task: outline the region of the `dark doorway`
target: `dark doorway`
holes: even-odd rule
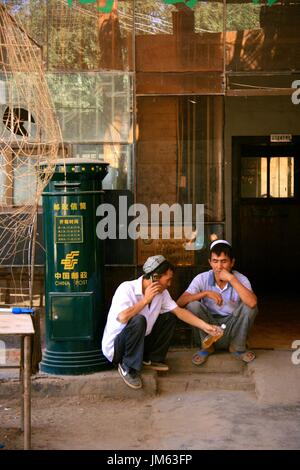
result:
[[[287,289],[294,289],[298,282],[300,259],[300,189],[299,185],[300,167],[300,139],[294,136],[291,143],[270,143],[270,137],[238,137],[233,139],[233,241],[236,252],[239,270],[247,275],[252,281],[257,290],[277,291],[282,288]]]
[[[300,137],[293,137],[291,143],[270,143],[270,137],[235,137],[233,141],[233,241],[236,253],[237,269],[248,277],[258,297],[259,314],[249,339],[249,346],[253,348],[274,349],[290,349],[294,340],[300,336],[300,319],[298,314],[300,298],[298,285],[300,260],[300,144]]]

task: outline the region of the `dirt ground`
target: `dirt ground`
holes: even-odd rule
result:
[[[141,450],[168,450],[223,449],[229,450],[242,449],[300,449],[300,406],[270,407],[259,405],[253,393],[236,391],[192,392],[168,394],[137,401],[133,399],[96,401],[91,397],[80,400],[76,399],[52,398],[32,399],[32,448],[38,450],[52,449]],[[0,405],[0,444],[4,445],[3,451],[23,448],[23,437],[18,428],[20,416],[19,402],[15,400],[1,400]]]

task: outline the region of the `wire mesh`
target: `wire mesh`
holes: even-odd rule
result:
[[[0,6],[0,184],[0,266],[10,267],[10,278],[4,289],[7,294],[8,288],[15,296],[16,303],[30,302],[29,298],[32,291],[32,266],[34,262],[34,250],[38,204],[43,190],[52,174],[62,140],[60,130],[53,107],[43,69],[41,47],[26,32],[21,24],[9,14],[5,5],[1,1]],[[11,266],[18,264],[18,275]],[[1,304],[6,299],[0,298]],[[40,163],[44,164],[42,170]],[[4,291],[2,285],[0,291]]]

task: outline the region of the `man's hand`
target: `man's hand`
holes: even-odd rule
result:
[[[157,294],[161,293],[161,287],[159,283],[160,282],[154,282],[150,284],[149,284],[145,290],[144,297],[146,303],[149,304],[151,303],[153,299]]]
[[[232,286],[237,292],[241,299],[245,304],[251,308],[255,308],[257,304],[257,298],[253,291],[242,284],[235,275],[228,271],[224,269],[222,269],[218,274],[220,280],[222,281],[229,282]]]
[[[217,335],[221,337],[224,333],[223,329],[218,326],[214,325],[211,325],[205,322],[205,325],[204,325],[200,328],[210,335],[215,336]]]
[[[216,304],[220,306],[223,304],[223,300],[221,295],[218,293],[214,291],[206,291],[206,295],[205,296],[215,301]]]
[[[172,311],[179,319],[193,326],[202,330],[211,335],[218,335],[220,338],[223,334],[223,329],[218,326],[214,325],[211,325],[199,318],[188,310],[186,309],[180,308],[179,306],[172,310]]]
[[[217,274],[219,274],[219,278],[221,281],[230,282],[231,282],[232,279],[234,279],[234,275],[230,272],[225,269],[223,269]]]
[[[134,316],[140,313],[144,309],[146,305],[150,304],[154,297],[158,294],[162,292],[162,288],[159,282],[152,282],[146,287],[143,298],[137,302],[137,303],[123,311],[118,314],[117,320],[121,323],[125,324]]]

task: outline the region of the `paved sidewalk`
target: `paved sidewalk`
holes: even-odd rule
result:
[[[300,403],[300,363],[296,365],[292,363],[292,355],[296,351],[273,350],[259,350],[257,353],[257,359],[252,363],[247,366],[249,372],[252,376],[255,386],[256,395],[259,402],[265,404],[295,405]]]

